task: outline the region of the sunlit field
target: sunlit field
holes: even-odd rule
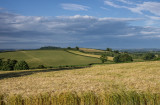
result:
[[[96,97],[100,95],[111,94],[116,93],[114,94],[121,95],[118,97],[123,98],[123,93],[125,93],[134,97],[139,97],[139,102],[143,96],[148,95],[145,97],[150,97],[149,100],[153,101],[152,99],[155,93],[156,95],[157,93],[156,98],[160,98],[159,96],[160,86],[160,69],[159,71],[160,65],[160,61],[153,61],[151,62],[144,62],[115,64],[103,65],[96,65],[92,67],[88,68],[79,69],[65,70],[38,70],[21,71],[9,72],[1,71],[0,74],[0,89],[1,94],[7,94],[12,96],[14,94],[19,94],[23,96],[23,97],[28,96],[35,96],[39,94],[48,93],[54,95],[58,95],[58,98],[61,93],[67,94],[64,97],[68,94],[70,94],[73,99],[77,98],[76,97],[75,95],[81,99],[81,95],[88,94],[88,98],[93,98],[92,95]],[[3,75],[9,75],[11,76],[7,78],[3,77]],[[14,73],[19,73],[19,76],[15,77]],[[73,94],[74,96],[73,98],[72,96]],[[125,96],[126,98],[128,97],[124,95]],[[100,99],[103,98],[102,96]]]
[[[106,51],[96,49],[86,48],[79,48],[79,50],[86,52],[104,52]]]
[[[97,55],[84,53],[79,51],[71,50],[67,50],[70,52],[75,54],[84,56],[89,57],[98,58],[99,59],[101,55]],[[113,57],[108,56],[108,58],[107,56],[108,60],[113,61]]]

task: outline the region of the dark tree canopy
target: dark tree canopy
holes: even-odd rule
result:
[[[132,57],[127,54],[120,54],[122,55],[115,56],[113,60],[115,60],[113,61],[117,63],[120,62],[132,62],[133,61]]]
[[[44,65],[40,65],[36,68],[41,69],[45,68],[45,66]]]
[[[77,46],[74,48],[77,50],[79,50],[79,47]]]
[[[14,67],[17,62],[16,60],[12,60],[8,59],[7,61],[3,61],[1,58],[0,63],[0,69],[3,70],[14,70]]]
[[[73,49],[71,47],[67,47],[67,49]]]
[[[100,58],[101,62],[103,63],[107,61],[107,59],[108,59],[106,54],[102,54]]]
[[[29,68],[28,64],[24,61],[21,61],[17,62],[14,68],[16,70],[28,70]]]
[[[112,49],[111,48],[107,48],[106,51],[108,51],[112,52]]]
[[[8,71],[9,70],[13,70],[9,63],[7,62],[9,61],[3,61],[2,64],[1,70]]]
[[[145,60],[151,60],[155,58],[156,57],[155,54],[151,53],[146,53],[143,58]]]

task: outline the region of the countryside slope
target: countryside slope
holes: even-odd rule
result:
[[[92,63],[100,63],[100,60],[96,58],[87,57],[78,55],[72,54],[63,50],[31,50],[29,51],[20,51],[10,52],[6,52],[0,53],[0,58],[9,59],[24,60],[28,63],[31,68],[33,67],[37,67],[39,65],[43,65],[49,67],[49,66],[53,66],[70,65],[86,65]]]

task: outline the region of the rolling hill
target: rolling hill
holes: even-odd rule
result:
[[[27,51],[22,51],[6,52],[0,53],[0,58],[9,59],[24,60],[28,63],[31,68],[33,67],[37,67],[39,65],[43,65],[48,67],[51,66],[69,65],[86,65],[92,63],[100,63],[100,60],[96,58],[87,57],[73,54],[65,51],[63,50],[29,50]]]

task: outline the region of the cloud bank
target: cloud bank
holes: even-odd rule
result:
[[[0,13],[0,44],[1,44],[0,48],[36,48],[47,45],[60,46],[66,47],[69,46],[75,46],[77,45],[83,47],[101,48],[112,47],[118,48],[129,47],[135,45],[139,43],[144,42],[150,38],[156,39],[160,37],[160,28],[150,27],[146,27],[134,26],[129,23],[135,21],[137,21],[141,19],[131,18],[100,18],[86,15],[84,16],[79,15],[71,16],[44,17],[34,16],[25,16],[9,13]]]
[[[61,7],[66,10],[79,11],[87,11],[89,8],[90,7],[82,5],[69,3],[64,3],[60,5],[62,6]]]

